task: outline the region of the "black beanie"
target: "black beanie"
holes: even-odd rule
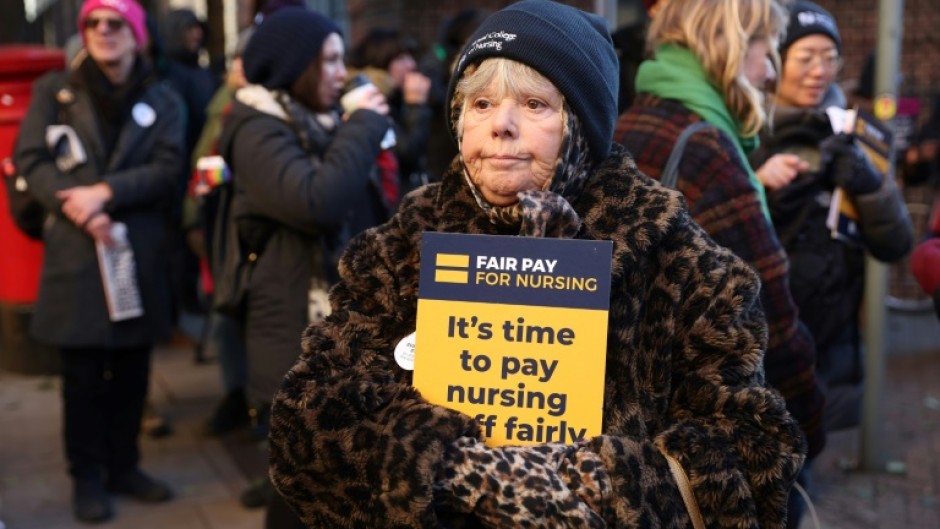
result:
[[[491,57],[503,57],[528,65],[550,80],[561,93],[570,107],[579,116],[594,162],[607,158],[610,150],[615,123],[618,117],[617,106],[619,83],[618,60],[604,19],[569,6],[547,0],[524,0],[494,13],[486,19],[468,41],[461,53],[448,88],[446,108],[450,108],[456,85],[469,65]]]
[[[267,17],[258,25],[243,54],[243,67],[247,81],[252,84],[259,84],[269,89],[289,89],[304,71],[317,57],[326,38],[332,33],[342,34],[337,25],[328,18],[316,12],[300,7],[285,7]]]
[[[782,56],[792,44],[803,37],[813,34],[820,34],[830,38],[835,43],[837,50],[841,51],[841,39],[833,16],[823,8],[812,2],[801,0],[788,6],[790,15],[785,37],[780,44],[779,50]]]

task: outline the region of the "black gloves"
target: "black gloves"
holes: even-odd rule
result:
[[[840,133],[829,137],[820,143],[821,165],[832,185],[841,187],[853,195],[862,195],[873,192],[879,189],[881,185],[881,176],[872,165],[867,156],[855,142],[854,136]]]

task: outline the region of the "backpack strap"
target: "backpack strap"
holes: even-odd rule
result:
[[[701,129],[712,125],[705,121],[698,121],[686,127],[680,134],[667,161],[660,179],[661,184],[671,189],[676,189],[678,177],[678,167],[683,155],[687,142],[691,136]]]

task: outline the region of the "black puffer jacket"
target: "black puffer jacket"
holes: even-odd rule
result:
[[[233,171],[235,186],[233,209],[242,234],[252,238],[261,233],[264,241],[253,240],[253,246],[265,244],[250,280],[246,333],[246,344],[252,371],[249,389],[255,399],[269,402],[284,376],[299,354],[299,336],[308,323],[308,291],[315,276],[329,281],[331,271],[324,259],[324,246],[328,238],[332,243],[343,232],[345,237],[386,220],[388,216],[373,170],[387,124],[386,117],[370,111],[358,111],[333,131],[328,131],[308,113],[300,119],[309,119],[304,129],[306,142],[302,141],[294,121],[270,92],[258,85],[239,90],[230,115],[226,117],[220,139],[220,151]]]
[[[785,153],[796,154],[810,164],[810,169],[784,188],[767,192],[773,223],[790,259],[790,284],[794,299],[799,307],[801,320],[809,327],[816,341],[821,363],[825,363],[825,353],[857,318],[863,295],[865,250],[882,262],[894,262],[910,252],[913,239],[912,225],[899,191],[893,181],[886,180],[878,191],[853,198],[861,220],[859,226],[865,249],[832,238],[826,220],[833,188],[825,168],[821,167],[819,143],[834,133],[824,111],[779,107],[774,117],[774,133],[761,136],[761,147],[751,158],[752,165],[757,168],[774,154]]]

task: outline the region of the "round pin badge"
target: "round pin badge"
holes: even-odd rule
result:
[[[58,91],[56,95],[56,99],[59,104],[67,105],[73,103],[75,99],[74,93],[70,90],[66,88],[63,88]]]
[[[133,118],[138,125],[144,128],[148,128],[155,122],[156,116],[154,109],[149,105],[145,103],[139,102],[132,107],[132,114]]]
[[[399,366],[403,369],[410,371],[414,371],[414,357],[416,333],[413,332],[402,339],[397,345],[394,352],[395,359]]]

